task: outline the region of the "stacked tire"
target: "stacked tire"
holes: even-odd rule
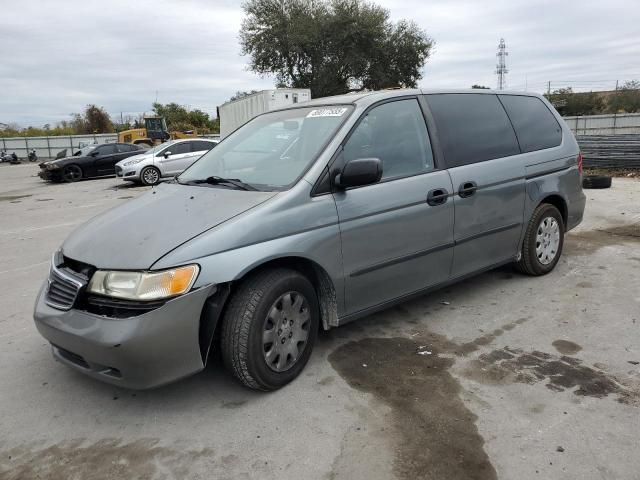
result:
[[[586,189],[601,189],[610,188],[612,184],[612,179],[610,176],[596,175],[587,175],[583,177],[582,186]]]

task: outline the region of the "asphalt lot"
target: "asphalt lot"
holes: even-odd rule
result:
[[[302,376],[286,388],[270,394],[252,392],[235,383],[216,362],[195,377],[155,390],[136,393],[100,383],[54,362],[48,344],[37,334],[31,315],[35,296],[47,274],[50,255],[76,226],[100,212],[140,194],[145,188],[123,186],[115,178],[51,185],[35,177],[36,165],[0,166],[0,464],[0,479],[202,478],[409,479],[640,479],[640,247],[640,180],[615,178],[611,190],[588,190],[585,222],[566,238],[564,255],[554,272],[543,278],[528,278],[505,267],[324,334]]]

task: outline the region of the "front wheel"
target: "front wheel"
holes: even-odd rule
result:
[[[280,268],[258,273],[245,280],[231,298],[223,319],[221,341],[222,354],[225,365],[244,385],[257,390],[270,391],[284,386],[298,376],[308,361],[318,333],[319,317],[318,300],[313,286],[306,277],[293,270]]]
[[[562,252],[564,236],[564,222],[561,214],[555,206],[548,204],[541,204],[535,210],[528,225],[524,239],[520,258],[515,265],[521,272],[535,276],[543,275],[550,272],[558,262]]]
[[[80,166],[73,164],[65,166],[63,172],[62,177],[65,182],[74,182],[82,179],[83,175],[83,172]]]
[[[140,178],[143,185],[150,186],[157,185],[160,181],[161,175],[159,170],[155,167],[151,166],[148,166],[143,168],[140,174]]]

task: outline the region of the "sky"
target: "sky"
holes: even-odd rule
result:
[[[129,1],[57,0],[0,0],[0,122],[39,126],[65,120],[91,103],[105,108],[115,118],[151,111],[152,102],[174,102],[215,115],[215,109],[238,90],[266,89],[274,87],[273,77],[261,78],[247,69],[248,58],[241,56],[238,35],[243,16],[240,0],[143,0]],[[507,88],[545,92],[550,81],[552,89],[570,85],[577,91],[614,89],[617,81],[640,79],[640,3],[636,0],[609,0],[605,2],[584,0],[547,1],[543,0],[480,1],[462,0],[375,0],[388,9],[392,20],[412,19],[435,40],[436,45],[425,67],[419,86],[425,88],[468,88],[475,83],[496,88],[496,52],[499,39],[504,37],[507,47]]]

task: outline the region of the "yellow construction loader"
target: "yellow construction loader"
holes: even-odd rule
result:
[[[189,131],[183,132],[175,131],[169,132],[164,117],[152,116],[144,118],[145,124],[145,128],[141,128],[126,130],[118,133],[118,142],[122,143],[145,144],[151,147],[155,145],[171,139],[192,138],[197,137],[196,131]]]

